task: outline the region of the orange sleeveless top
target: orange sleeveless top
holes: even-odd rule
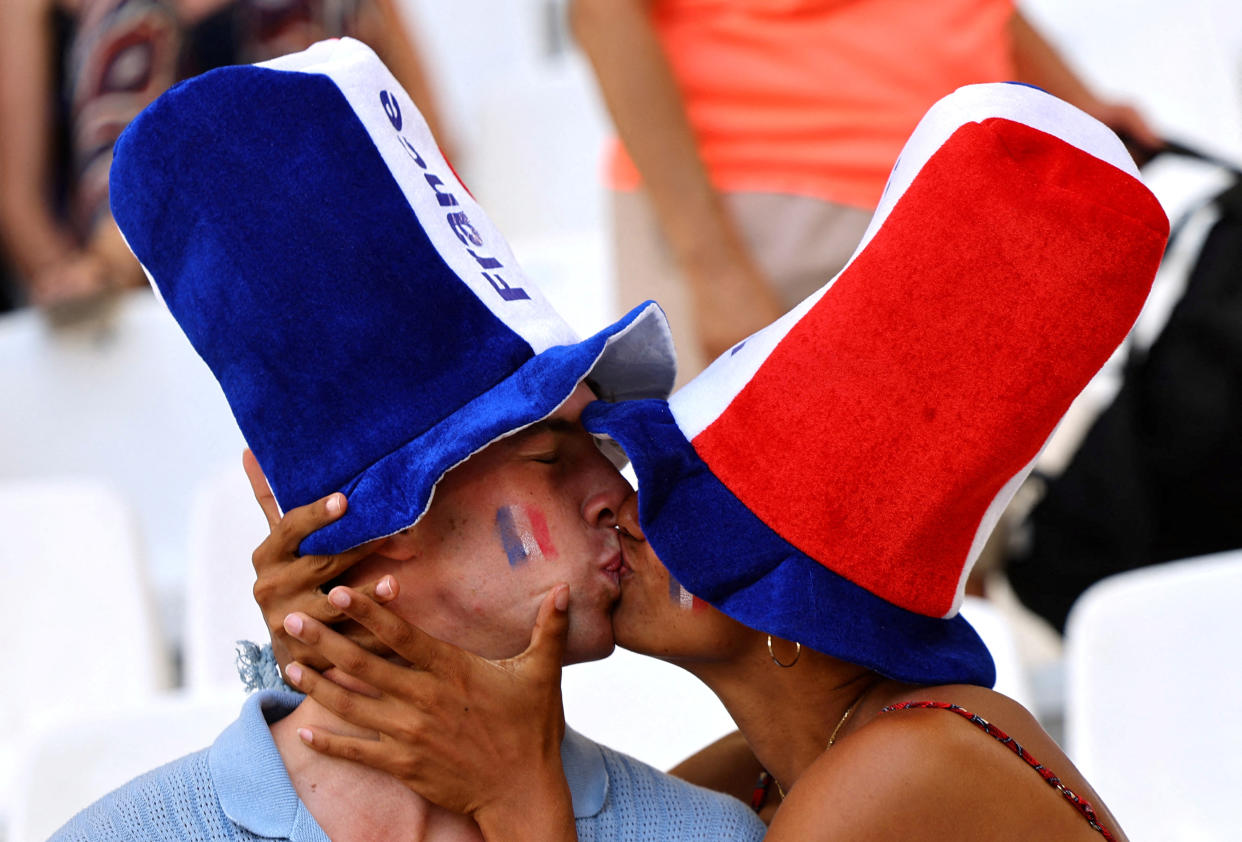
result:
[[[653,23],[669,58],[711,180],[718,190],[793,193],[873,209],[901,147],[927,108],[940,97],[965,84],[1014,78],[1008,25],[1014,11],[1012,0],[654,0]],[[612,141],[607,181],[615,189],[635,189],[641,178],[619,143]]]

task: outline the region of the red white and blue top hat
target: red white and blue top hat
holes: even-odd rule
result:
[[[263,64],[218,69],[173,87],[137,117],[118,141],[111,173],[112,211],[128,243],[191,342],[219,380],[244,436],[260,462],[282,507],[302,505],[339,489],[352,501],[346,516],[303,541],[303,552],[335,552],[409,527],[428,509],[436,482],[448,470],[488,444],[551,414],[585,378],[607,399],[668,397],[674,375],[672,344],[662,311],[649,302],[587,340],[580,340],[521,271],[504,240],[446,163],[415,105],[371,50],[357,41],[342,38]]]
[[[933,106],[906,144],[862,244],[841,273],[784,317],[735,346],[667,402],[654,400],[587,407],[587,429],[614,437],[626,450],[639,477],[639,517],[649,543],[687,590],[752,628],[782,636],[905,682],[993,684],[995,669],[985,645],[958,612],[968,574],[986,538],[1074,398],[1127,334],[1145,301],[1168,235],[1168,221],[1115,135],[1092,118],[1037,89],[1013,83],[964,87]]]

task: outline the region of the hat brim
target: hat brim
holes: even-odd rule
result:
[[[800,642],[816,650],[871,669],[896,680],[922,684],[962,683],[990,687],[996,682],[995,664],[984,642],[960,614],[948,619],[920,615],[889,603],[811,559],[768,527],[726,488],[683,436],[665,400],[645,400],[614,404],[595,402],[584,410],[583,421],[589,432],[611,436],[629,455],[639,482],[639,517],[646,539],[675,578],[697,597],[751,628]]]
[[[513,373],[415,438],[362,471],[338,489],[348,497],[350,507],[342,518],[306,537],[298,548],[302,554],[326,554],[342,552],[372,539],[392,535],[416,523],[431,504],[435,486],[447,471],[492,443],[553,414],[584,380],[590,380],[600,397],[614,401],[668,396],[675,376],[671,341],[662,311],[653,302],[646,302],[589,338],[574,344],[552,347],[532,357]],[[394,399],[418,400],[417,394]]]

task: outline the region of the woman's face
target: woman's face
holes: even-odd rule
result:
[[[617,515],[624,565],[621,577],[621,598],[613,613],[613,628],[617,644],[633,651],[671,661],[689,663],[722,660],[734,653],[743,641],[755,633],[688,592],[673,577],[646,541],[638,521],[637,496],[631,493],[621,505]]]

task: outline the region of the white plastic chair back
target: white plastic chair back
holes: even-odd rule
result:
[[[1236,799],[1242,788],[1242,726],[1242,670],[1239,666],[1238,641],[1242,639],[1242,550],[1140,569],[1104,579],[1085,592],[1071,611],[1066,628],[1067,695],[1066,718],[1068,754],[1105,801],[1133,842],[1170,842],[1238,839]]]
[[[0,391],[5,403],[0,449],[0,477],[87,475],[102,478],[123,492],[136,508],[153,584],[161,595],[165,621],[178,620],[183,583],[185,535],[191,492],[196,481],[224,464],[238,465],[244,442],[218,385],[162,303],[143,290],[121,295],[112,309],[86,324],[53,330],[38,311],[26,310],[0,316]]]
[[[80,810],[135,777],[176,758],[210,745],[221,731],[236,718],[246,698],[240,687],[231,692],[204,696],[166,694],[123,709],[97,713],[83,712],[82,716],[46,723],[23,740],[17,753],[21,771],[15,787],[9,842],[42,842]]]
[[[5,685],[0,697],[0,720],[6,725],[0,739],[0,793],[10,793],[15,738],[39,720],[65,710],[89,710],[135,702],[169,686],[172,671],[141,555],[133,511],[117,492],[98,482],[85,479],[37,480],[0,479],[0,589],[9,596],[5,615],[10,631],[0,642],[0,662],[4,663]]]
[[[238,639],[266,643],[269,633],[251,593],[255,577],[251,561],[252,552],[268,534],[267,522],[256,502],[239,461],[235,467],[225,469],[201,483],[194,496],[191,508],[186,578],[183,677],[188,688],[241,688],[235,666],[235,645]]]

